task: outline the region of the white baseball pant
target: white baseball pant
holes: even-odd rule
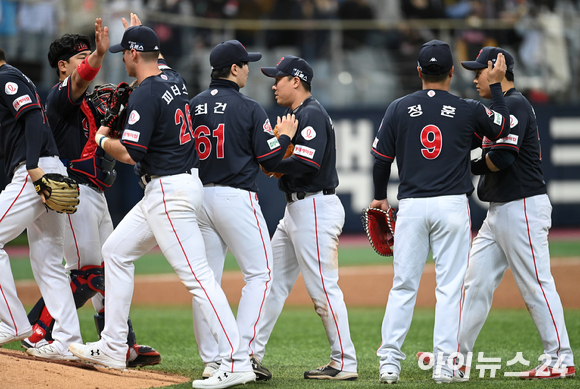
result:
[[[356,352],[350,336],[348,316],[342,292],[338,284],[338,240],[344,224],[344,209],[338,196],[319,194],[287,204],[283,218],[279,223],[272,240],[274,258],[273,269],[274,274],[271,293],[265,301],[263,330],[257,335],[255,353],[261,361],[265,352],[265,347],[286,300],[301,271],[308,292],[313,302],[317,314],[321,317],[331,347],[330,366],[339,370],[349,372],[357,372]]]
[[[205,186],[203,206],[198,215],[198,223],[204,240],[208,261],[217,281],[220,285],[228,247],[235,257],[244,277],[245,284],[238,307],[237,322],[243,345],[249,355],[254,353],[255,338],[262,328],[263,304],[270,291],[272,276],[272,251],[268,229],[255,192],[224,186]],[[193,301],[193,312],[194,330],[201,358],[206,363],[220,360],[218,344],[211,334],[211,330],[200,311],[200,307]]]
[[[468,264],[470,241],[469,203],[466,195],[451,195],[427,198],[416,198],[402,199],[399,203],[395,233],[394,258],[393,262],[394,270],[393,286],[390,291],[382,326],[382,343],[376,354],[380,357],[380,373],[391,372],[401,373],[401,363],[406,357],[401,349],[406,336],[410,328],[420,280],[430,251],[432,251],[435,264],[436,278],[436,299],[433,352],[436,357],[435,365],[439,363],[437,356],[442,351],[444,364],[450,354],[458,351],[458,333],[461,316],[461,304],[463,281]],[[450,368],[445,364],[441,370],[452,375]]]
[[[562,305],[551,273],[548,234],[551,224],[551,213],[552,209],[548,196],[544,194],[505,203],[491,203],[487,216],[472,245],[470,262],[465,281],[465,296],[460,334],[460,352],[465,355],[472,351],[476,340],[484,324],[492,305],[493,293],[500,283],[509,266],[512,270],[515,280],[538,331],[544,348],[544,353],[551,356],[550,366],[554,366],[560,356],[565,366],[573,366],[574,362],[564,318]]]
[[[12,180],[0,194],[0,321],[0,330],[17,335],[30,331],[31,327],[24,307],[18,298],[8,256],[3,247],[27,229],[30,249],[30,257],[33,274],[47,307],[55,320],[53,331],[54,345],[61,353],[66,352],[70,343],[82,342],[79,324],[71,289],[62,263],[65,215],[46,210],[29,176],[24,163],[16,169]],[[45,173],[57,173],[67,176],[66,169],[57,157],[41,157],[38,164]]]
[[[78,269],[88,265],[100,266],[103,260],[101,250],[103,245],[113,230],[113,225],[104,193],[95,190],[86,185],[80,185],[79,207],[75,213],[70,215],[66,215],[65,232],[65,242],[64,255],[66,263],[65,267],[67,271],[74,269]],[[98,293],[91,299],[97,312],[103,309],[103,298],[102,294]]]
[[[134,262],[157,244],[201,309],[202,313],[219,345],[219,355],[224,355],[220,369],[226,371],[252,371],[247,351],[241,344],[241,338],[232,312],[225,295],[217,282],[206,260],[204,242],[197,223],[197,213],[202,206],[203,192],[197,169],[193,169],[191,174],[181,174],[154,178],[147,184],[143,199],[126,215],[106,241],[103,247],[103,254],[106,275],[105,280],[106,289],[105,304],[107,311],[105,318],[105,325],[99,345],[105,354],[117,360],[125,360],[127,351],[127,325],[134,285]]]

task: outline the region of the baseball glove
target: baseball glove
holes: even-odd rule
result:
[[[109,83],[107,84],[99,85],[95,86],[92,92],[87,95],[88,100],[92,101],[93,105],[95,108],[97,116],[95,118],[96,122],[99,123],[102,121],[106,114],[107,109],[107,105],[110,95],[115,91],[116,87],[113,83]]]
[[[49,193],[47,197],[45,193],[45,206],[50,209],[60,213],[66,213],[71,214],[76,212],[79,201],[79,187],[76,181],[68,177],[55,173],[49,173],[44,175],[33,183],[36,191],[39,195],[46,189]]]
[[[284,175],[284,173],[269,172],[260,165],[260,167],[264,174],[269,177],[273,177],[278,179]],[[292,156],[294,149],[294,144],[290,143],[287,148],[284,155],[283,159],[286,159]],[[276,125],[273,131],[273,132],[277,139],[280,135]]]
[[[367,208],[362,211],[361,218],[367,236],[371,245],[378,254],[384,256],[393,256],[395,225],[396,220],[395,215],[395,210],[390,206],[387,212],[381,209],[373,208]]]
[[[110,95],[106,103],[106,112],[103,119],[101,121],[101,125],[111,128],[110,137],[120,139],[123,133],[126,114],[126,108],[129,97],[134,88],[125,82],[121,82]]]

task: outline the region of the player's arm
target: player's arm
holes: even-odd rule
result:
[[[387,198],[387,187],[391,171],[392,161],[383,160],[383,159],[375,157],[375,161],[373,167],[374,198],[374,199],[368,207],[382,209],[388,211],[389,205]]]
[[[108,27],[103,27],[102,20],[101,18],[97,18],[95,24],[95,35],[96,47],[95,51],[82,61],[73,72],[71,76],[71,97],[73,101],[77,101],[85,92],[98,73],[100,69],[105,54],[109,47]]]
[[[26,142],[26,163],[27,171],[33,183],[38,180],[45,174],[42,168],[38,167],[38,163],[40,156],[41,144],[43,137],[39,136],[38,129],[44,127],[43,122],[43,115],[41,109],[33,109],[25,112],[19,120],[23,121],[24,125],[25,138]],[[45,203],[45,197],[47,197],[51,194],[46,190],[41,194],[42,202]]]
[[[498,149],[488,152],[484,157],[471,161],[471,172],[475,175],[481,175],[499,171],[504,169],[511,165],[515,160],[517,154],[513,151],[505,149]]]
[[[95,140],[97,144],[101,148],[115,159],[121,162],[126,164],[135,165],[136,163],[128,152],[127,148],[123,145],[119,139],[114,139],[109,137],[111,129],[105,126],[101,126],[97,132],[95,136]]]

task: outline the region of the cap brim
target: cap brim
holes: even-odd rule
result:
[[[120,52],[124,50],[125,49],[121,44],[117,44],[109,47],[109,52],[114,53]]]
[[[259,61],[262,57],[262,54],[258,52],[249,52],[245,60],[245,61],[250,62],[255,62]]]
[[[476,70],[483,69],[488,67],[487,64],[483,64],[479,62],[475,61],[462,61],[461,64],[465,69],[470,70]]]
[[[289,75],[281,71],[275,67],[262,67],[261,70],[263,74],[269,77],[279,77],[286,76]]]

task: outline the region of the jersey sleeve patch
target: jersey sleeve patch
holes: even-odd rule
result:
[[[498,144],[508,144],[517,145],[519,136],[511,134],[507,136],[496,141],[495,143]]]
[[[5,93],[8,95],[13,95],[17,93],[18,89],[18,84],[17,84],[13,82],[7,82],[5,85]]]
[[[132,125],[139,121],[140,117],[139,113],[135,110],[134,110],[130,113],[128,121],[129,126],[130,125]]]
[[[268,139],[268,141],[267,141],[270,148],[270,149],[274,149],[281,146],[277,138],[275,137],[272,138]]]
[[[379,138],[375,137],[372,145],[373,148],[376,148],[377,145],[379,140],[377,139]]]
[[[268,133],[268,134],[272,135],[274,134],[269,119],[266,119],[263,125],[263,128],[264,132]]]
[[[499,127],[502,123],[502,115],[494,111],[494,118],[493,120],[494,124],[498,125]]]
[[[513,115],[510,115],[510,128],[513,128],[514,127],[519,123],[517,118]]]
[[[26,94],[15,99],[12,104],[15,110],[18,111],[24,106],[28,104],[32,103],[32,100],[28,94]]]
[[[297,155],[303,156],[310,159],[313,159],[315,153],[315,149],[308,147],[300,145],[296,145],[294,149],[294,154]]]
[[[316,137],[316,133],[312,126],[307,126],[309,127],[304,128],[301,132],[302,137],[307,140],[311,140],[315,138]]]
[[[122,136],[122,140],[125,140],[133,142],[139,142],[140,132],[127,129],[125,129]]]

